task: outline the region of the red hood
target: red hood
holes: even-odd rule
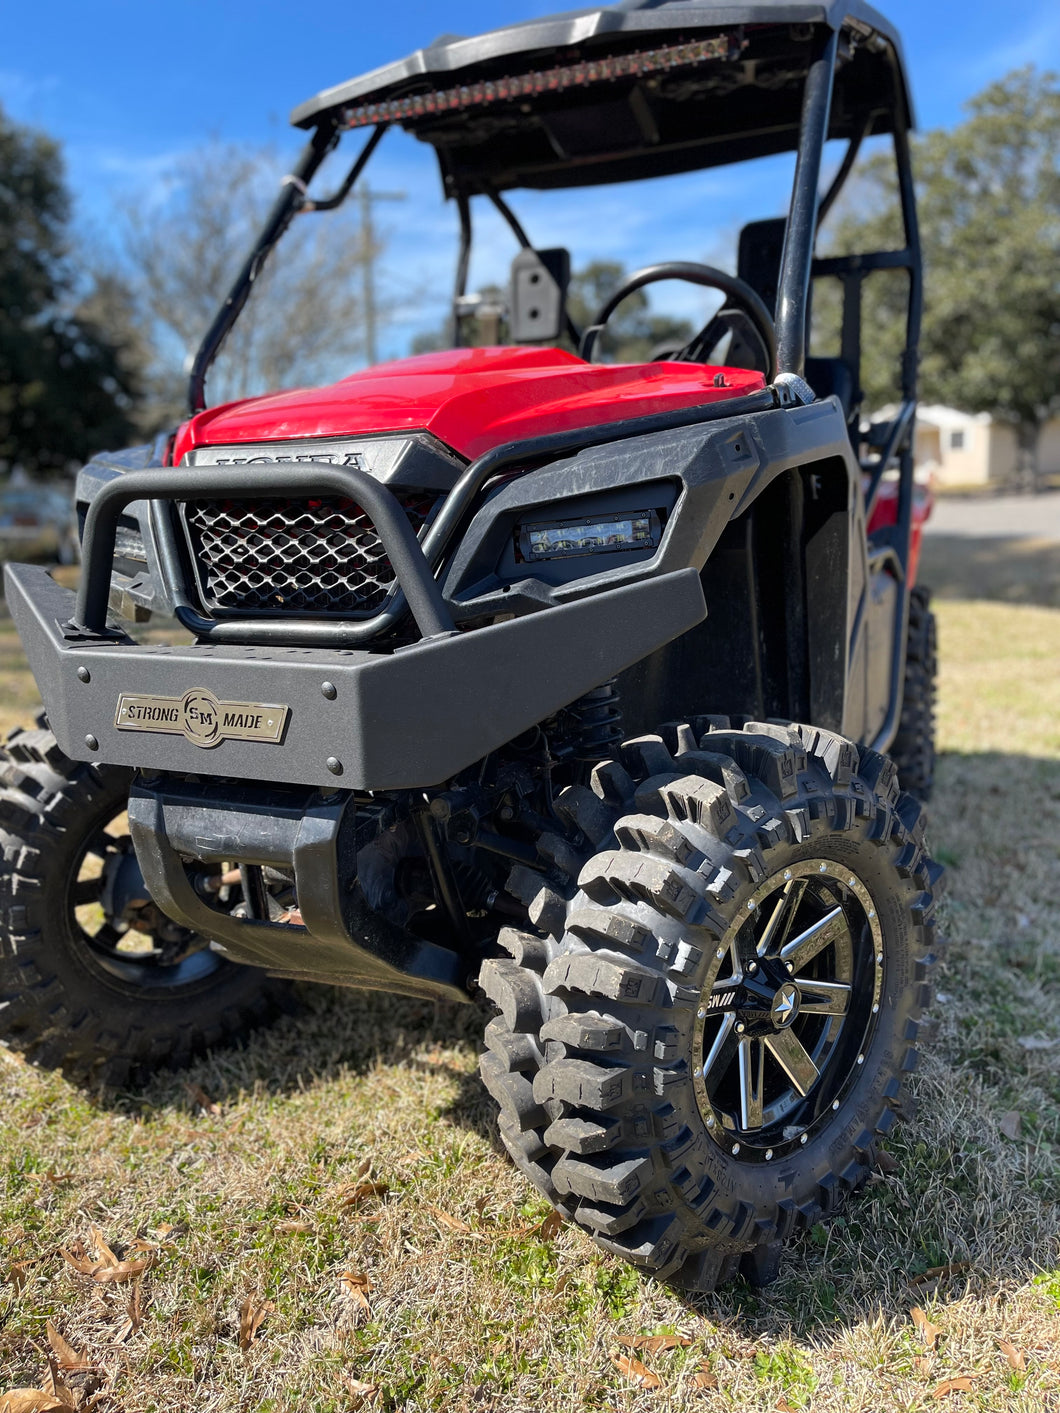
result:
[[[668,362],[622,365],[592,365],[559,349],[517,348],[476,348],[429,353],[374,366],[324,388],[289,391],[231,403],[203,411],[180,428],[172,457],[177,464],[194,447],[424,429],[467,458],[476,458],[499,443],[730,398],[764,387],[762,375],[747,370]]]

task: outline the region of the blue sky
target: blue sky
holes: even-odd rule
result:
[[[97,236],[105,233],[114,200],[153,201],[172,162],[212,138],[296,151],[301,138],[286,125],[289,110],[312,93],[426,44],[442,31],[469,34],[562,8],[555,0],[431,0],[306,5],[288,0],[51,0],[38,7],[21,0],[0,0],[0,102],[14,119],[41,127],[61,140],[81,223]],[[577,265],[594,256],[622,259],[631,266],[656,258],[721,259],[743,221],[783,209],[789,177],[786,161],[756,163],[734,180],[710,173],[585,194],[516,194],[514,201],[538,244],[568,244]],[[992,79],[1025,62],[1060,69],[1060,3],[1056,0],[881,0],[880,7],[902,31],[920,127],[947,126],[959,119],[963,102]],[[373,186],[409,192],[408,201],[378,208],[389,242],[382,280],[395,315],[384,351],[401,353],[415,328],[438,321],[444,306],[456,235],[452,213],[444,209],[429,152],[403,135],[389,133],[368,174]],[[471,284],[501,277],[515,249],[494,221],[481,222],[482,251]],[[695,315],[686,291],[668,287],[658,303]]]

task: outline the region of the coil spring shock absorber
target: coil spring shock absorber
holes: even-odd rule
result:
[[[614,755],[616,748],[623,738],[622,712],[616,679],[612,679],[582,696],[556,716],[554,730],[549,733],[551,749],[557,760],[590,764]]]

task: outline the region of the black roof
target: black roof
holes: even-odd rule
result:
[[[647,0],[620,0],[617,4],[513,24],[472,38],[447,35],[401,60],[324,91],[294,110],[291,121],[302,128],[337,119],[342,127],[397,121],[436,148],[448,189],[576,186],[666,174],[790,150],[797,145],[802,85],[818,26],[841,31],[843,42],[832,109],[831,136],[849,137],[866,126],[871,134],[913,124],[898,34],[884,16],[860,0]]]

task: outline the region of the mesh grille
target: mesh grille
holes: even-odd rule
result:
[[[348,499],[297,499],[198,500],[185,503],[183,512],[200,575],[201,588],[208,607],[245,612],[288,612],[306,615],[330,613],[366,613],[381,609],[391,591],[396,576],[372,522],[361,508]],[[417,534],[435,506],[436,496],[415,492],[397,496]]]

